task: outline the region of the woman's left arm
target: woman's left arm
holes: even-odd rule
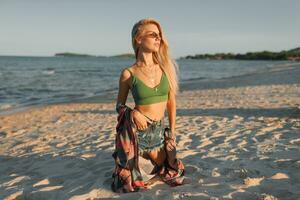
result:
[[[174,93],[170,90],[169,94],[168,95],[167,108],[169,120],[169,124],[173,137],[177,138],[176,137],[175,133],[176,119],[176,97]]]

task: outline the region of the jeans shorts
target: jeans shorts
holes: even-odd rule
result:
[[[152,122],[151,125],[149,122],[147,128],[144,130],[137,130],[138,141],[139,155],[143,155],[144,152],[149,152],[157,150],[163,147],[164,147],[164,131],[165,127],[164,120],[164,116],[161,120],[157,121],[152,120],[149,118]]]

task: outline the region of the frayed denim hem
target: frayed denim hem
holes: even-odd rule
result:
[[[150,148],[144,148],[146,149],[139,148],[139,155],[142,156],[145,152],[148,153],[155,151],[157,151],[165,147],[163,146],[165,145],[163,142],[162,144],[160,144],[154,147]]]

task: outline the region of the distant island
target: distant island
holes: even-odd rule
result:
[[[190,55],[178,58],[181,59],[197,59],[218,60],[226,60],[230,59],[243,60],[283,60],[300,61],[300,47],[289,50],[286,51],[286,50],[278,52],[265,51],[255,52],[248,52],[245,54],[222,53],[210,54],[202,54]],[[95,57],[100,58],[98,57],[109,58],[130,58],[135,59],[135,55],[131,53],[126,53],[117,55],[109,56],[99,56],[86,54],[82,54],[66,52],[64,53],[56,53],[55,56],[70,57]]]
[[[128,53],[126,54],[122,54],[113,56],[109,56],[112,57],[125,58],[135,58],[135,54],[132,54]]]
[[[249,52],[245,54],[222,53],[212,54],[199,54],[193,55],[195,56],[190,55],[183,57],[178,58],[181,59],[198,59],[219,60],[233,59],[244,60],[283,60],[300,61],[300,47],[286,51],[274,52],[269,51],[253,52]]]
[[[98,57],[96,58],[101,57],[108,58],[112,57],[125,58],[135,58],[135,55],[133,54],[128,53],[124,54],[117,55],[111,56],[99,56],[86,54],[82,54],[67,52],[63,53],[56,53],[55,56],[60,57]]]
[[[85,54],[79,54],[66,52],[64,53],[56,53],[55,56],[68,57],[94,57],[96,56]]]

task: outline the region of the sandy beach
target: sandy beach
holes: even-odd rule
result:
[[[300,199],[300,64],[289,66],[284,66],[258,73],[211,81],[195,80],[182,84],[181,91],[177,98],[177,113],[176,124],[178,157],[184,162],[186,169],[186,176],[190,182],[182,186],[172,188],[160,181],[156,182],[151,188],[142,192],[126,194],[116,194],[110,190],[111,177],[114,166],[114,161],[111,155],[114,149],[115,129],[117,118],[114,101],[102,102],[83,102],[51,105],[31,108],[27,110],[0,116],[0,199],[108,199],[112,198],[131,199],[274,199]],[[134,106],[130,93],[127,106]],[[116,95],[111,98],[116,100]]]

